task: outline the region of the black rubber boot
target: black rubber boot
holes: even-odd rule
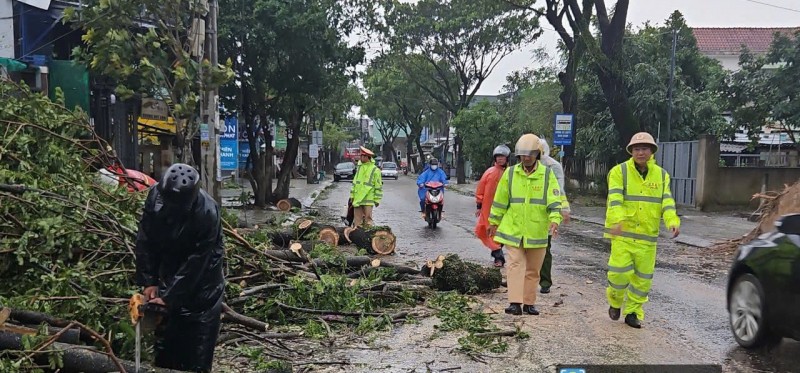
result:
[[[532,315],[539,315],[540,313],[535,307],[534,305],[524,305],[522,311],[527,314]]]
[[[609,307],[608,313],[611,319],[616,321],[617,319],[618,321],[621,315],[621,309],[619,308]]]
[[[551,293],[550,292],[550,286],[545,286],[547,287],[541,287],[540,292],[540,293],[545,294]]]
[[[491,256],[494,260],[494,266],[499,268],[504,267],[505,261],[506,263],[502,249],[498,249],[491,252]]]
[[[505,313],[507,314],[516,315],[522,315],[522,308],[520,304],[521,303],[511,303],[510,306],[505,309]]]
[[[641,324],[636,315],[636,314],[632,313],[625,316],[625,323],[629,326],[637,329],[641,328]]]

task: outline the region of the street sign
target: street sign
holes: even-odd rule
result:
[[[554,132],[553,145],[573,145],[572,131],[574,120],[574,114],[556,114],[554,124]]]
[[[321,145],[323,144],[323,135],[322,131],[312,131],[312,144]]]
[[[236,117],[226,117],[224,127],[225,131],[220,134],[220,139],[219,144],[220,150],[219,154],[220,158],[220,168],[224,170],[236,170],[238,167],[238,159],[239,155],[238,146],[238,139],[237,135],[238,131],[238,121]]]
[[[200,126],[200,131],[201,145],[206,146],[208,146],[210,142],[209,131],[209,125],[206,123],[201,123]]]
[[[315,144],[310,144],[309,147],[309,156],[310,158],[315,159],[319,157],[319,146]]]

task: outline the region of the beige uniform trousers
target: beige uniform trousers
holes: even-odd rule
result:
[[[538,286],[540,279],[540,273],[546,252],[546,248],[532,249],[523,249],[507,246],[509,257],[507,272],[508,297],[509,303],[520,303],[526,305],[535,305],[538,291]]]
[[[353,226],[373,226],[373,220],[372,215],[374,206],[356,206],[358,207],[353,207],[354,211],[354,215]]]

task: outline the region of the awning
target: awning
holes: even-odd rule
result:
[[[0,66],[4,67],[8,73],[14,72],[18,72],[26,70],[28,66],[24,63],[13,59],[7,58],[0,58]]]

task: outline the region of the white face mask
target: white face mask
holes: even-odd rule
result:
[[[438,165],[431,165],[431,169],[434,170],[438,169]]]

